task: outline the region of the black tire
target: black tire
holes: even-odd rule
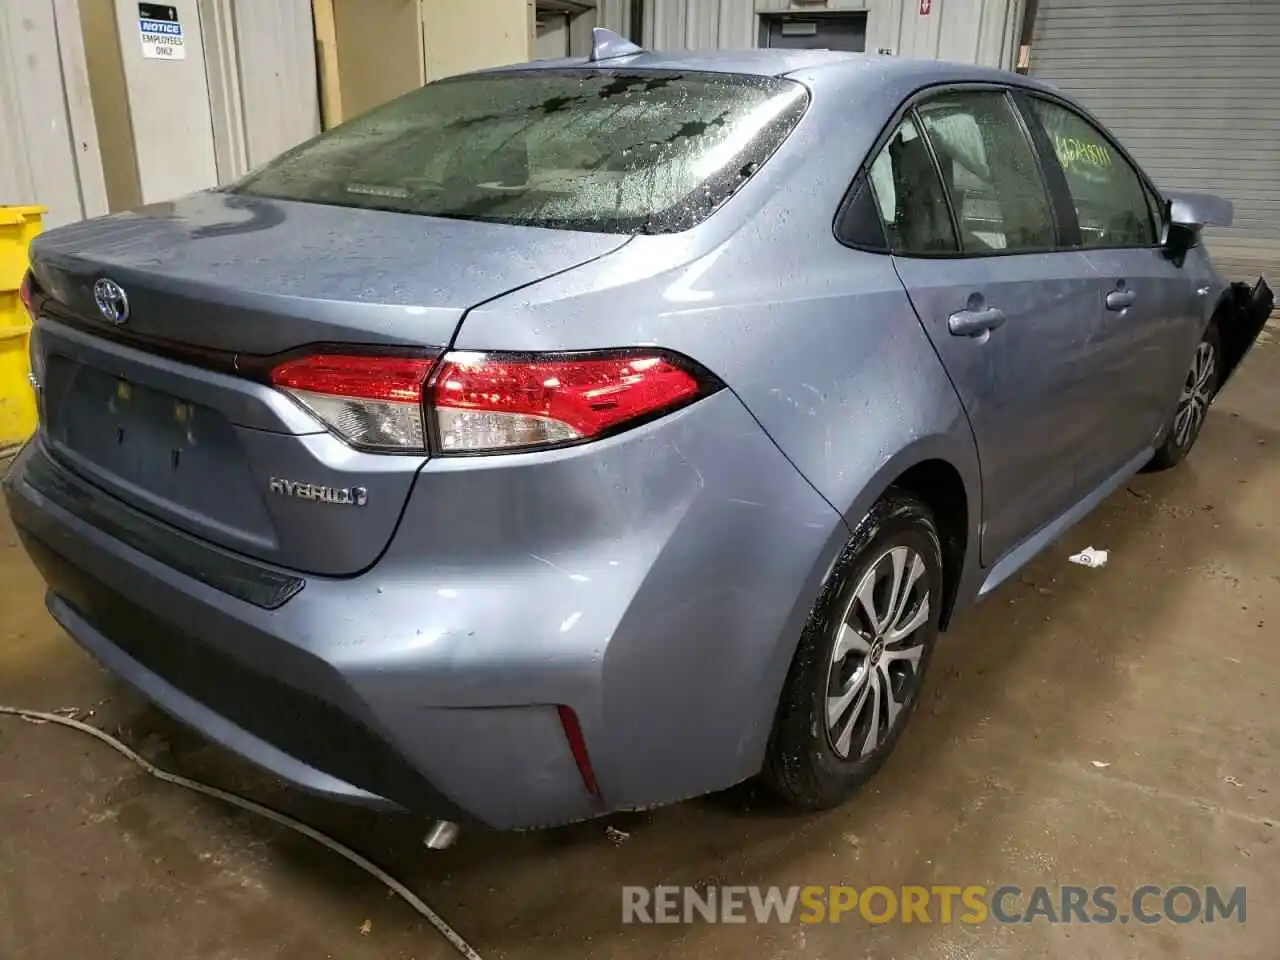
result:
[[[1207,412],[1220,384],[1223,355],[1220,334],[1214,321],[1208,326],[1194,354],[1180,398],[1165,430],[1163,442],[1145,468],[1145,472],[1157,472],[1170,469],[1180,464],[1192,449],[1207,417]],[[1206,349],[1210,358],[1209,368],[1205,372],[1199,365]],[[1184,409],[1189,420],[1183,430]],[[1202,382],[1197,373],[1203,373],[1205,378]]]
[[[860,523],[833,569],[808,620],[786,680],[772,730],[763,776],[764,781],[790,805],[818,811],[839,805],[876,773],[893,749],[919,701],[921,686],[936,640],[943,595],[941,546],[933,515],[922,501],[902,491],[890,490]],[[923,570],[920,576],[928,609],[920,625],[906,638],[876,652],[864,606],[855,594],[866,581],[872,598],[886,598],[883,584],[893,579],[895,559],[905,556],[898,548],[906,548],[905,557],[919,557]],[[858,675],[877,681],[872,687],[901,683],[901,703],[891,723],[888,703],[870,689],[860,710],[856,695],[849,709],[858,714],[846,739],[846,756],[842,756],[827,716],[829,695],[856,687]],[[832,663],[846,617],[862,626],[851,635],[866,654],[846,644],[843,661]],[[903,599],[895,625],[907,626],[921,613],[911,594]],[[872,695],[876,696],[877,745],[865,753]],[[922,648],[914,668],[903,655],[907,641]],[[852,668],[852,675],[845,681],[842,674]]]

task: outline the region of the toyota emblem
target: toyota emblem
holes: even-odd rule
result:
[[[96,281],[93,288],[94,300],[101,315],[112,324],[121,325],[127,321],[129,316],[129,305],[128,298],[123,288],[116,282],[108,278],[103,278]]]

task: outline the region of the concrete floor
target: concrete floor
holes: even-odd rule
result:
[[[1191,461],[1170,474],[1139,477],[942,640],[921,711],[881,775],[845,808],[821,816],[789,818],[747,789],[648,814],[607,820],[631,835],[621,846],[610,842],[603,823],[519,837],[470,834],[445,854],[424,853],[417,824],[324,806],[283,789],[188,733],[114,683],[59,631],[43,610],[41,585],[0,514],[0,703],[85,710],[166,767],[240,790],[305,816],[381,862],[430,902],[486,957],[755,958],[1124,958],[1229,956],[1272,960],[1280,949],[1280,705],[1280,500],[1280,344],[1259,345],[1215,408]],[[0,718],[0,956],[13,960],[73,957],[203,960],[447,958],[452,951],[429,926],[372,880],[308,841],[147,777],[104,747],[71,731]],[[1111,884],[1125,891],[1145,883],[1248,886],[1245,925],[869,925],[859,919],[823,926],[622,926],[621,884],[840,884]],[[1096,570],[1070,565],[1066,556],[1089,544],[1112,551],[1109,565]]]

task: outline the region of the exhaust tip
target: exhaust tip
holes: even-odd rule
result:
[[[423,842],[428,849],[435,850],[443,850],[452,846],[458,837],[460,828],[455,822],[440,820],[434,823],[426,833]]]

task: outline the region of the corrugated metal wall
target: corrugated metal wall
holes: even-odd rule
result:
[[[738,49],[756,46],[756,18],[752,0],[647,0],[645,10],[644,43],[652,49],[663,50]]]
[[[82,43],[78,10],[75,0],[0,0],[0,204],[39,204],[48,208],[45,224],[57,225],[106,212],[107,202]]]
[[[920,0],[828,0],[820,5],[789,0],[645,0],[643,44],[654,49],[681,49],[752,48],[759,44],[759,15],[783,14],[812,15],[865,12],[867,19],[867,50],[887,49],[896,55],[973,62],[1011,69],[1016,56],[1016,39],[1025,0],[931,0],[928,13],[921,13]],[[601,5],[605,25],[627,32],[628,22],[620,8],[630,8],[630,0],[607,0]]]
[[[919,0],[869,0],[868,47],[873,50],[887,47],[897,56],[966,62],[1011,69],[1016,59],[1016,44],[1024,4],[1023,0],[932,0],[929,14],[921,14]]]
[[[228,182],[320,131],[315,40],[311,0],[199,0],[201,26],[206,53],[219,181]]]
[[[1223,268],[1243,276],[1280,261],[1280,48],[1280,0],[1057,0],[1039,0],[1031,51],[1031,72],[1075,93],[1109,126],[1163,188],[1215,192],[1235,202],[1236,228],[1210,234],[1210,245]]]
[[[631,32],[630,25],[632,0],[597,0],[598,24],[629,38]]]
[[[0,204],[38,204],[48,207],[46,225],[57,225],[108,212],[107,197],[77,0],[0,0]],[[208,50],[208,66],[220,179],[226,181],[319,131],[316,74],[310,0],[200,0],[202,31]]]
[[[243,113],[249,167],[255,167],[319,132],[319,112],[314,35],[310,0],[235,0],[235,23],[241,86],[244,92]]]

